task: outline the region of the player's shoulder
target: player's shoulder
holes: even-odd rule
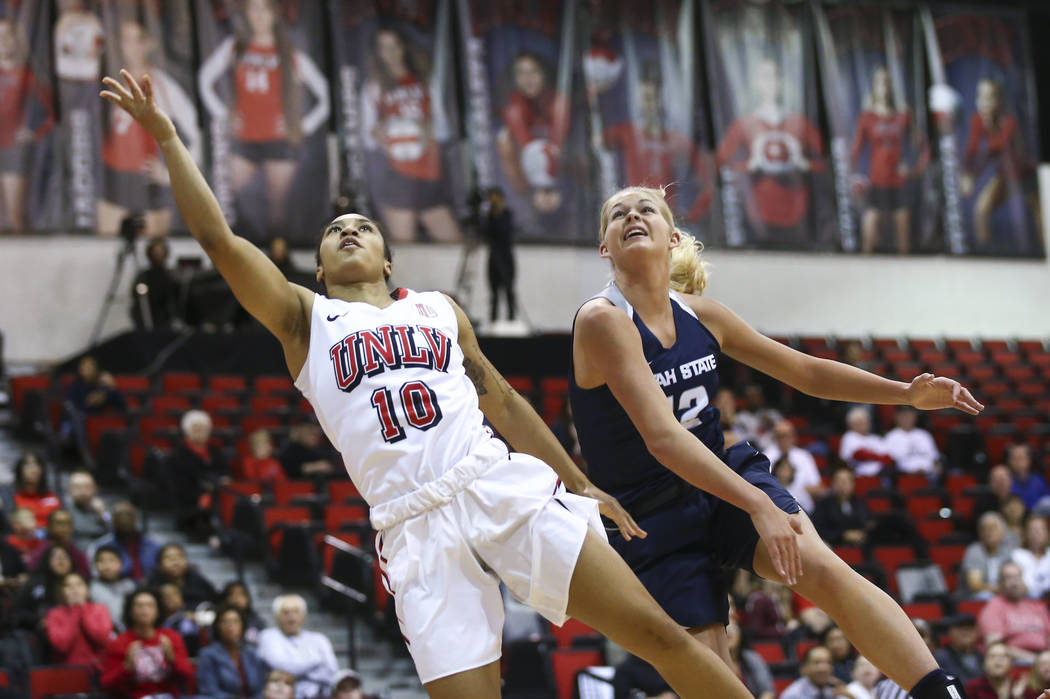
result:
[[[614,332],[634,327],[627,313],[613,304],[610,300],[602,296],[597,296],[585,302],[577,312],[573,327],[577,333],[587,334],[601,332]]]

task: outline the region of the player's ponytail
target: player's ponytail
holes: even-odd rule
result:
[[[676,292],[687,294],[702,295],[707,284],[707,264],[701,256],[704,245],[693,236],[677,228],[680,238],[680,244],[671,250],[670,269],[670,285]]]

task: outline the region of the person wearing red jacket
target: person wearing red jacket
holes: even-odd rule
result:
[[[47,636],[53,650],[56,664],[88,666],[97,670],[101,655],[109,642],[113,629],[112,621],[108,610],[104,605],[89,601],[87,584],[79,573],[70,573],[64,578],[61,589],[64,603],[51,609],[45,616],[45,625]]]
[[[280,463],[273,455],[273,445],[271,437],[267,430],[261,428],[249,435],[250,454],[242,458],[241,477],[245,479],[262,481],[269,483],[284,482],[288,480]]]
[[[130,594],[125,606],[125,625],[129,630],[116,637],[107,647],[102,663],[101,686],[110,696],[134,699],[151,695],[169,694],[180,697],[184,683],[192,681],[195,671],[179,634],[171,629],[158,628],[160,603],[155,592],[149,589],[140,589]]]

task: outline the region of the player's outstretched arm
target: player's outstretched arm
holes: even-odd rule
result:
[[[181,141],[170,118],[155,104],[152,81],[147,74],[139,83],[127,70],[121,70],[122,83],[110,77],[102,79],[107,88],[99,95],[127,112],[146,129],[157,142],[164,156],[177,206],[191,233],[201,245],[243,306],[282,342],[291,373],[297,375],[305,359],[309,336],[309,319],[314,295],[306,289],[290,283],[264,253],[247,240],[234,235],[224,219],[220,206],[185,146]]]
[[[777,571],[791,585],[803,574],[797,536],[803,532],[797,518],[789,516],[777,507],[768,496],[729,468],[676,419],[665,395],[656,382],[646,361],[638,332],[626,314],[603,301],[597,300],[585,304],[577,315],[573,340],[587,359],[588,366],[599,374],[638,430],[651,454],[662,464],[693,485],[748,512],[759,534],[766,543]]]
[[[482,352],[471,324],[465,313],[453,300],[449,299],[457,315],[459,344],[464,354],[464,366],[467,377],[473,382],[478,394],[480,407],[485,416],[516,451],[534,456],[550,466],[558,475],[569,491],[599,501],[602,514],[614,520],[625,539],[630,540],[633,536],[646,537],[645,533],[615,499],[592,484],[565,451],[554,435],[528,402],[512,388],[502,375],[496,370]]]
[[[714,330],[725,353],[735,359],[775,378],[809,395],[824,399],[873,404],[907,404],[923,410],[954,408],[974,415],[985,408],[957,381],[927,373],[914,378],[910,383],[891,380],[840,362],[813,357],[797,351],[759,333],[728,308],[713,300],[690,296],[689,303]]]

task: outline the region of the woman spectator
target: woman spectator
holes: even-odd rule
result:
[[[193,534],[205,537],[211,533],[209,498],[202,498],[205,494],[210,495],[219,483],[229,479],[230,471],[222,451],[209,444],[212,428],[212,421],[208,413],[201,410],[190,410],[183,415],[180,424],[183,441],[175,447],[169,459],[169,467],[175,487],[176,505],[181,527]]]
[[[104,650],[109,642],[113,627],[108,609],[103,605],[89,600],[87,583],[80,574],[74,572],[67,575],[62,582],[62,595],[63,603],[51,609],[45,617],[45,629],[53,652],[52,659],[56,664],[88,666],[97,671]]]
[[[158,563],[149,583],[155,587],[169,583],[174,584],[181,592],[185,605],[193,609],[203,602],[213,602],[217,594],[215,587],[194,568],[188,564],[185,551],[180,544],[170,543],[162,547],[158,556]]]
[[[121,577],[122,567],[122,561],[119,551],[114,547],[106,545],[98,548],[94,555],[94,561],[96,576],[90,585],[90,592],[91,598],[107,607],[115,627],[118,632],[125,630],[122,624],[124,613],[124,602],[128,594],[136,588],[135,582],[131,578]]]
[[[22,454],[16,463],[14,469],[13,492],[11,496],[10,509],[23,508],[30,510],[34,515],[37,529],[46,528],[49,515],[61,507],[61,500],[52,490],[48,483],[43,462],[35,452],[27,451]]]
[[[1044,651],[1036,657],[1026,681],[1023,686],[1015,687],[1015,697],[1022,699],[1037,699],[1045,688],[1050,687],[1050,651]]]
[[[846,687],[846,691],[855,699],[874,699],[876,686],[882,673],[868,660],[862,656],[858,656],[855,661],[852,674],[852,680]]]
[[[852,681],[852,675],[855,651],[845,634],[840,628],[833,626],[825,631],[821,644],[827,648],[831,654],[833,666],[833,675],[846,684]]]
[[[274,446],[270,435],[267,430],[260,428],[252,433],[249,438],[250,454],[245,456],[242,461],[241,477],[250,480],[256,480],[268,483],[285,482],[287,478],[279,461],[273,456]]]
[[[1027,509],[1022,498],[1015,494],[1010,494],[1003,502],[1000,508],[1000,512],[1006,524],[1007,529],[1004,540],[1011,549],[1022,546],[1024,531],[1024,525],[1027,513]]]
[[[75,570],[85,579],[90,579],[91,568],[87,557],[75,544],[73,540],[73,517],[69,511],[62,509],[52,511],[47,520],[46,538],[43,545],[58,544],[66,548],[73,560]],[[30,556],[29,568],[35,568],[45,549],[43,547]]]
[[[124,625],[128,630],[116,637],[109,645],[103,658],[101,684],[109,696],[130,699],[163,694],[180,695],[183,684],[194,677],[194,669],[187,655],[181,638],[176,632],[158,627],[160,605],[156,593],[149,589],[139,589],[129,595],[125,603]]]
[[[279,670],[271,670],[267,676],[263,694],[263,699],[293,699],[296,692],[296,681],[294,676],[287,672]]]
[[[1024,527],[1023,548],[1015,549],[1011,555],[1012,560],[1019,565],[1030,597],[1043,598],[1050,589],[1050,529],[1045,518],[1033,514],[1028,517]]]
[[[786,596],[780,591],[788,589],[778,584],[763,580],[758,587],[749,594],[741,611],[741,624],[754,638],[765,639],[780,639],[785,633],[789,633],[799,628],[800,623],[795,614],[790,599],[790,590]]]
[[[69,573],[74,572],[73,560],[67,549],[60,544],[53,544],[47,548],[30,577],[17,593],[13,603],[13,618],[17,627],[28,629],[37,629],[47,611],[62,602],[61,590],[62,582]]]
[[[261,693],[266,677],[267,667],[257,656],[253,647],[244,642],[245,621],[243,613],[238,608],[228,605],[222,605],[217,609],[211,635],[213,642],[202,650],[198,662],[197,674],[198,692],[204,695],[223,699],[232,699],[236,697],[256,697]]]
[[[186,610],[181,592],[177,586],[171,583],[160,585],[157,591],[161,602],[161,610],[160,615],[162,627],[176,631],[182,638],[189,657],[196,658],[202,644],[202,632],[193,612]]]
[[[966,696],[970,699],[1008,699],[1012,696],[1011,677],[1011,657],[1005,644],[1001,642],[995,642],[988,645],[985,651],[984,664],[985,674],[970,681],[966,686]]]
[[[742,645],[742,636],[739,626],[731,622],[726,628],[729,654],[733,662],[733,669],[756,699],[774,699],[774,687],[771,673],[766,663],[758,653]]]
[[[260,615],[254,611],[250,592],[245,584],[240,581],[234,581],[227,584],[220,593],[218,601],[220,605],[227,605],[238,609],[242,614],[245,628],[244,633],[244,642],[255,645],[258,641],[259,633],[268,626]]]

